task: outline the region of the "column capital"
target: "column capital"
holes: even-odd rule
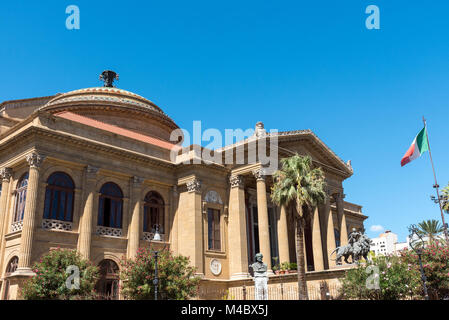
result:
[[[265,170],[262,168],[254,170],[253,169],[252,173],[258,182],[259,181],[264,181],[265,179]]]
[[[9,181],[13,173],[13,172],[12,168],[6,167],[0,169],[0,178],[3,180]]]
[[[229,179],[229,181],[232,189],[233,188],[237,187],[239,188],[243,188],[244,186],[244,179],[242,175],[231,175]]]
[[[133,188],[141,188],[143,183],[145,179],[141,177],[135,176],[134,175],[131,179],[132,184]]]
[[[32,152],[26,156],[26,160],[31,168],[40,168],[40,167],[42,163],[45,158],[45,156],[34,151]]]
[[[89,165],[86,168],[86,178],[89,180],[95,180],[98,172],[100,168]]]
[[[332,194],[332,197],[335,202],[343,201],[346,195],[344,193],[340,192],[336,192]]]
[[[188,192],[201,192],[201,181],[195,178],[195,179],[192,180],[187,182],[186,184]]]

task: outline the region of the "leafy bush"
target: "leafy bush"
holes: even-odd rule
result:
[[[424,271],[427,279],[426,284],[429,295],[432,299],[441,299],[449,297],[449,249],[447,246],[443,245],[436,240],[422,249],[422,262]],[[417,254],[412,251],[402,251],[402,258],[405,263],[412,265],[415,269],[419,270],[419,263]]]
[[[402,257],[396,256],[380,256],[375,258],[370,262],[359,264],[356,268],[346,271],[345,277],[342,281],[342,285],[340,289],[340,296],[344,299],[382,300],[396,300],[408,298],[413,298],[420,294],[420,275],[416,265],[406,263]],[[368,285],[367,283],[372,285],[376,282],[375,267],[379,268],[378,281],[378,289]]]
[[[52,300],[87,299],[93,299],[95,294],[94,288],[95,284],[99,277],[99,271],[97,267],[92,265],[89,261],[83,258],[74,250],[57,248],[52,250],[47,254],[38,262],[33,265],[33,271],[37,274],[25,282],[21,292],[22,299],[31,300]],[[70,280],[71,287],[66,285],[66,281],[73,271],[66,273],[68,266],[75,266],[79,268],[79,290],[72,285],[76,283]]]
[[[189,266],[189,258],[180,255],[175,256],[167,249],[159,251],[158,264],[159,291],[162,299],[184,300],[196,295],[200,278],[194,276],[195,268]],[[139,248],[135,260],[123,259],[121,262],[121,270],[120,277],[123,282],[122,289],[122,293],[126,299],[146,300],[150,300],[154,299],[154,283],[153,285],[155,263],[154,252],[149,248]]]

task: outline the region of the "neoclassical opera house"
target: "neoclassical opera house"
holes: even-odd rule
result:
[[[175,122],[152,102],[134,93],[113,87],[110,80],[105,86],[77,90],[52,96],[6,101],[0,104],[0,166],[1,170],[0,227],[0,299],[17,299],[22,281],[33,275],[32,264],[54,247],[77,249],[84,256],[100,267],[101,275],[97,288],[106,298],[120,299],[118,280],[121,257],[134,257],[138,248],[151,245],[169,247],[173,252],[187,256],[201,277],[200,298],[221,298],[223,292],[233,291],[238,299],[242,287],[251,287],[252,283],[248,265],[253,262],[255,253],[261,252],[270,270],[274,264],[296,261],[294,226],[291,207],[278,208],[270,202],[271,175],[264,175],[262,164],[257,161],[240,164],[186,162],[186,158],[199,156],[195,148],[186,146],[182,159],[172,159],[169,154],[176,143],[170,140],[171,131],[179,128]],[[308,284],[312,286],[324,280],[331,281],[342,275],[342,269],[328,256],[335,247],[347,242],[348,232],[354,228],[363,229],[364,216],[360,206],[346,201],[342,182],[354,173],[349,162],[345,163],[310,130],[268,133],[259,122],[252,138],[225,147],[221,151],[243,147],[245,154],[249,149],[249,142],[262,136],[269,140],[276,137],[279,148],[279,159],[296,153],[312,156],[315,165],[324,169],[329,195],[328,202],[311,213],[305,232],[305,242]],[[295,285],[296,275],[276,275],[272,273],[269,285],[282,283]],[[156,228],[161,236],[161,242],[153,239]]]

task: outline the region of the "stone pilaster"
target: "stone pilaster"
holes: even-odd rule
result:
[[[267,264],[269,273],[272,273],[270,244],[269,225],[268,215],[266,183],[264,173],[262,168],[258,170],[254,170],[253,173],[256,179],[257,191],[258,220],[259,240],[259,244],[260,252],[263,256],[263,261]]]
[[[332,211],[330,203],[330,197],[327,198],[327,199],[324,207],[326,220],[327,232],[327,236],[326,240],[327,244],[327,255],[328,265],[329,269],[335,266],[336,266],[336,261],[332,259],[330,254],[335,250],[336,246],[333,217]]]
[[[173,185],[171,192],[172,196],[172,205],[170,208],[172,212],[172,218],[171,216],[172,224],[172,228],[170,231],[169,236],[170,248],[173,253],[178,254],[178,210],[179,194],[177,185]]]
[[[78,245],[78,249],[81,255],[86,259],[90,259],[91,249],[92,230],[93,222],[93,217],[95,194],[97,175],[99,168],[94,167],[89,165],[86,169],[83,189],[85,190],[86,198],[83,213],[81,219],[79,231]]]
[[[178,236],[181,241],[178,242],[178,249],[179,253],[190,258],[190,262],[196,269],[197,275],[201,277],[204,276],[203,249],[204,238],[203,237],[203,222],[201,186],[201,182],[196,178],[186,182],[187,191],[180,194],[178,214]]]
[[[2,190],[0,198],[0,275],[3,271],[3,265],[4,251],[5,243],[4,236],[7,232],[7,229],[9,225],[7,210],[7,206],[9,195],[10,180],[13,172],[11,168],[2,168],[0,171],[0,176],[2,183]]]
[[[38,152],[33,152],[26,156],[26,160],[29,165],[29,174],[23,221],[23,226],[21,236],[21,240],[19,254],[19,260],[17,274],[24,274],[22,275],[34,274],[31,270],[32,249],[33,245],[34,233],[36,218],[36,202],[39,185],[40,168],[45,156],[37,153]]]
[[[279,263],[286,262],[290,262],[289,250],[288,233],[287,210],[285,206],[283,205],[280,209],[280,214],[278,222],[278,236],[279,258]]]
[[[128,242],[127,255],[129,259],[134,259],[140,244],[140,236],[142,227],[140,223],[141,219],[140,218],[142,214],[142,184],[145,179],[138,177],[133,177],[131,182],[132,184],[132,197],[131,206],[133,209],[128,235]]]
[[[248,278],[248,264],[247,241],[246,215],[245,212],[245,196],[244,185],[242,176],[230,176],[230,187],[228,226],[229,258],[230,279]]]
[[[338,214],[339,227],[340,235],[340,246],[345,246],[348,242],[348,236],[346,220],[346,216],[344,212],[344,203],[343,198],[344,200],[344,194],[335,194],[336,205]]]
[[[313,210],[312,225],[312,242],[314,266],[314,270],[319,271],[324,270],[324,264],[322,244],[322,238],[319,217],[319,211],[317,207]]]

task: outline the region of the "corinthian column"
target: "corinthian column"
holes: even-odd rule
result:
[[[92,229],[92,225],[94,205],[95,191],[96,181],[97,175],[99,168],[93,167],[89,165],[86,169],[85,176],[84,186],[86,193],[87,197],[85,203],[83,213],[81,220],[79,231],[78,246],[78,250],[82,256],[86,259],[90,259],[91,247]]]
[[[290,262],[289,255],[288,229],[287,218],[287,210],[286,208],[283,204],[280,209],[280,214],[278,222],[278,236],[279,258],[279,263],[286,262]]]
[[[245,211],[245,196],[243,178],[242,176],[230,176],[230,185],[231,185],[229,201],[228,235],[229,243],[229,261],[230,275],[231,279],[245,278],[248,277],[248,265],[247,242],[246,216]]]
[[[2,269],[3,271],[3,267],[4,245],[5,245],[4,236],[7,231],[8,222],[8,217],[6,208],[8,200],[9,192],[10,179],[12,175],[12,168],[2,168],[0,171],[0,177],[2,180],[2,190],[0,198],[0,260],[0,273]]]
[[[339,225],[340,235],[340,246],[345,246],[348,242],[348,237],[346,219],[344,211],[344,204],[343,200],[344,198],[344,194],[336,194],[335,196],[338,215],[338,219],[340,226]]]
[[[133,177],[132,182],[132,197],[133,197],[131,205],[133,209],[128,235],[128,243],[127,254],[129,259],[134,259],[138,250],[140,242],[140,232],[141,230],[140,221],[142,202],[142,194],[141,196],[142,188],[143,178]]]
[[[2,180],[2,190],[0,198],[0,243],[2,242],[4,233],[3,234],[3,230],[7,222],[6,206],[8,198],[9,187],[10,179],[12,175],[12,169],[10,168],[2,168],[0,171],[0,177]]]
[[[326,200],[325,209],[325,213],[327,224],[327,253],[329,270],[332,267],[336,266],[336,264],[335,260],[332,260],[330,255],[332,251],[334,251],[336,247],[334,228],[333,216],[331,207],[330,202],[330,197]]]
[[[257,170],[253,171],[253,173],[256,179],[257,189],[258,220],[259,240],[259,244],[260,252],[262,253],[264,261],[267,264],[269,273],[272,273],[271,258],[270,244],[269,225],[268,213],[266,191],[266,186],[265,177],[261,168]]]
[[[312,239],[314,263],[314,269],[315,271],[319,271],[324,270],[324,265],[322,245],[322,239],[320,226],[319,215],[319,211],[317,207],[314,210],[312,221]]]
[[[23,221],[23,226],[21,236],[21,241],[19,253],[19,260],[17,273],[24,274],[34,274],[31,270],[31,264],[33,240],[34,236],[36,209],[36,202],[39,183],[39,171],[44,157],[36,152],[33,152],[26,157],[26,160],[30,166],[26,198]]]

